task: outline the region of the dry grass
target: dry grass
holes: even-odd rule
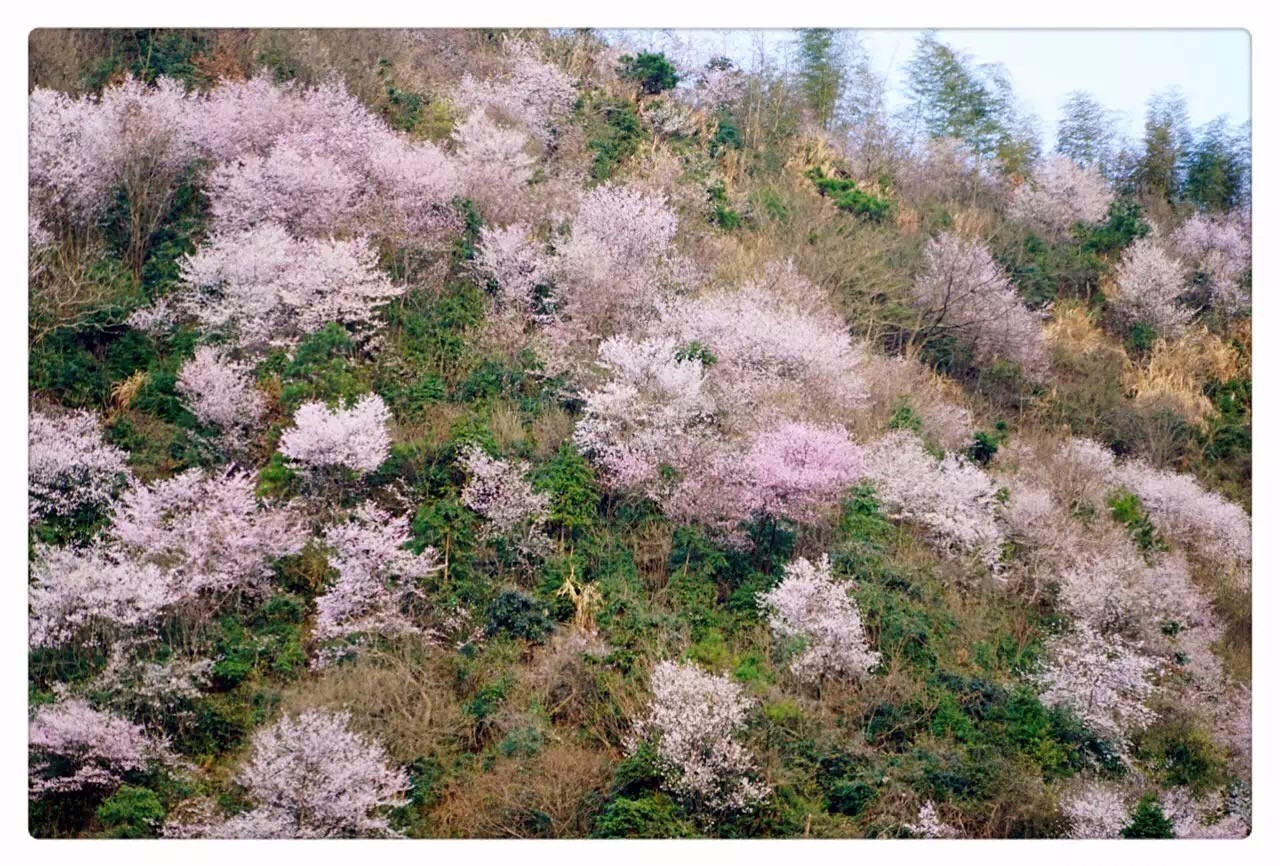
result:
[[[282,710],[293,714],[314,706],[351,711],[354,728],[378,737],[394,761],[406,763],[420,757],[455,751],[466,737],[469,727],[450,685],[449,662],[442,650],[408,641],[395,648],[363,655],[353,663],[330,668],[318,676],[304,678],[293,685],[282,698]]]
[[[613,761],[610,755],[564,740],[550,745],[531,758],[498,757],[491,765],[456,780],[445,792],[441,803],[428,814],[426,821],[431,836],[477,838],[569,838],[589,835],[592,818],[610,783]]]

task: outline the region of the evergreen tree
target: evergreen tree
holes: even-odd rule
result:
[[[1159,803],[1154,796],[1148,794],[1142,798],[1135,810],[1128,825],[1121,830],[1121,837],[1128,839],[1167,839],[1174,838],[1173,825],[1169,818],[1165,816]]]
[[[1064,102],[1058,125],[1056,150],[1082,165],[1096,167],[1106,176],[1111,177],[1115,169],[1117,131],[1114,113],[1109,111],[1087,91],[1073,91]]]
[[[1226,117],[1219,117],[1202,127],[1188,157],[1183,197],[1201,208],[1226,211],[1241,204],[1248,199],[1249,167],[1248,136],[1228,129]]]

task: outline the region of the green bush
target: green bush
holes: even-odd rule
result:
[[[157,794],[148,788],[125,785],[101,803],[97,811],[97,817],[103,828],[103,835],[109,838],[133,839],[154,837],[165,817],[165,810]]]
[[[1174,838],[1172,822],[1164,814],[1155,795],[1148,794],[1141,799],[1131,817],[1130,823],[1121,830],[1121,837],[1128,839],[1169,839]]]
[[[545,605],[532,597],[516,590],[505,590],[485,609],[486,634],[490,636],[502,634],[536,643],[542,643],[554,626]]]
[[[634,56],[626,55],[621,58],[618,73],[623,78],[635,81],[644,93],[654,95],[678,86],[679,78],[675,68],[662,53],[642,52]]]

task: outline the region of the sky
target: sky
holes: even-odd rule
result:
[[[1154,93],[1175,86],[1183,91],[1193,127],[1225,114],[1234,125],[1250,120],[1250,35],[1244,30],[1127,30],[1047,29],[1043,30],[939,30],[941,40],[981,63],[1003,63],[1022,103],[1039,117],[1045,141],[1052,143],[1063,98],[1073,90],[1087,90],[1118,114],[1121,130],[1134,138],[1141,134],[1146,101]],[[874,69],[889,81],[887,98],[891,108],[900,105],[904,94],[904,66],[911,56],[920,30],[858,30]],[[680,31],[710,53],[724,53],[741,61],[749,57],[759,34],[770,47],[782,48],[794,38],[790,31]],[[626,31],[627,37],[658,46],[668,37],[657,31]]]

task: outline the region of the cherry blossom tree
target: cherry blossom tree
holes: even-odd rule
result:
[[[487,109],[522,125],[528,132],[546,143],[554,138],[558,127],[567,120],[577,99],[573,79],[558,67],[539,58],[535,47],[524,40],[512,40],[506,44],[507,65],[502,74],[493,79],[481,81],[465,72],[454,100],[468,110]]]
[[[920,325],[922,333],[949,333],[972,345],[980,360],[1001,357],[1019,364],[1026,375],[1036,380],[1047,375],[1048,359],[1039,319],[1024,306],[1017,290],[983,244],[947,232],[929,240],[925,250],[925,268],[913,283],[912,296],[921,316]]]
[[[375,394],[366,394],[348,408],[330,409],[318,401],[304,403],[295,413],[294,426],[286,430],[281,438],[279,450],[290,461],[316,470],[343,467],[364,476],[376,470],[390,455],[391,437],[386,425],[391,415],[381,397]]]
[[[162,745],[151,740],[142,729],[125,719],[95,710],[84,700],[68,699],[38,707],[29,723],[29,797],[34,800],[60,794],[83,792],[109,792],[144,771],[152,760],[167,760],[167,753]]]
[[[196,348],[194,355],[179,371],[176,388],[190,410],[202,424],[215,427],[235,443],[258,425],[267,410],[265,396],[255,388],[249,372],[249,365],[231,360],[224,351],[212,346],[203,345]]]
[[[920,806],[916,822],[906,826],[916,837],[931,839],[941,839],[956,838],[959,834],[956,828],[944,822],[938,814],[936,805],[932,800],[928,800]]]
[[[255,494],[256,475],[231,468],[215,473],[194,469],[147,486],[135,486],[122,496],[115,509],[108,535],[125,551],[142,562],[158,564],[170,572],[178,596],[259,594],[264,590],[275,559],[299,551],[305,542],[288,510],[261,505]]]
[[[463,451],[462,462],[467,478],[460,497],[463,504],[486,519],[481,535],[484,540],[502,540],[512,543],[523,557],[545,556],[551,545],[545,530],[549,512],[549,494],[536,492],[526,477],[530,468],[527,462],[510,463],[492,458],[478,446],[470,445]]]
[[[204,330],[233,337],[244,350],[258,351],[271,346],[286,346],[334,321],[346,324],[361,337],[376,328],[375,308],[404,292],[377,269],[377,256],[366,239],[342,240],[296,240],[275,224],[265,223],[238,233],[216,234],[182,264],[182,278],[188,292],[180,301],[180,307],[195,318]]]
[[[75,98],[37,88],[30,97],[29,168],[32,200],[42,212],[79,227],[88,224],[109,204],[112,191],[121,189],[127,204],[128,262],[139,273],[150,239],[167,210],[180,175],[198,156],[192,125],[198,104],[179,82],[162,76],[150,87],[131,77],[104,89],[100,95]]]
[[[578,329],[589,336],[606,337],[653,316],[669,276],[678,218],[665,199],[625,187],[602,184],[584,195],[566,240],[557,246],[556,281],[559,314],[573,321]]]
[[[1182,260],[1170,256],[1156,238],[1147,237],[1136,240],[1125,252],[1117,269],[1115,287],[1110,299],[1119,318],[1126,324],[1149,324],[1164,334],[1177,336],[1185,327],[1192,317],[1192,312],[1179,304],[1179,299],[1188,288]]]
[[[757,434],[743,457],[741,477],[749,513],[761,513],[798,522],[813,522],[836,505],[843,492],[861,476],[863,469],[862,451],[852,443],[845,429],[836,426],[825,427],[802,422],[786,422]]]
[[[103,441],[101,424],[96,416],[86,410],[53,415],[37,411],[30,415],[28,425],[28,474],[29,478],[28,505],[29,519],[34,520],[55,516],[71,516],[85,509],[101,509],[108,505],[117,493],[130,482],[132,475],[126,463],[127,453]]]
[[[354,511],[349,520],[331,525],[324,533],[325,544],[331,550],[330,564],[339,574],[334,584],[316,599],[316,634],[320,641],[368,633],[391,636],[419,631],[409,614],[409,606],[420,593],[419,581],[439,570],[436,552],[430,547],[416,555],[405,548],[411,537],[408,517],[391,515],[372,503],[364,502]]]
[[[29,639],[32,647],[54,647],[95,644],[112,635],[152,626],[160,616],[181,598],[168,572],[154,563],[140,562],[104,545],[94,545],[84,549],[68,547],[38,547],[32,567],[29,595]]]
[[[511,210],[511,201],[519,198],[533,175],[536,159],[527,152],[529,137],[524,132],[499,125],[483,111],[473,111],[470,116],[455,129],[456,157],[463,187],[468,197],[477,203],[482,212],[493,217],[500,217]]]
[[[1036,679],[1042,688],[1041,699],[1046,706],[1062,706],[1070,710],[1087,725],[1102,735],[1121,741],[1130,733],[1145,727],[1155,718],[1155,713],[1145,705],[1156,689],[1150,678],[1159,668],[1158,661],[1145,653],[1141,647],[1115,637],[1106,638],[1087,625],[1082,625],[1069,632],[1048,642],[1046,647],[1049,663]]]
[[[216,232],[235,233],[262,223],[276,223],[296,236],[324,236],[338,233],[353,226],[360,209],[363,179],[310,141],[293,137],[282,137],[276,141],[265,156],[247,155],[238,161],[223,163],[210,172],[208,179],[210,210]]]
[[[1237,313],[1248,306],[1250,299],[1249,292],[1242,284],[1242,279],[1250,269],[1252,260],[1251,225],[1248,216],[1241,212],[1234,212],[1221,216],[1196,214],[1183,223],[1172,236],[1173,246],[1195,269],[1207,278],[1214,305],[1229,313]]]
[[[1106,217],[1113,195],[1105,179],[1096,167],[1083,167],[1064,154],[1051,154],[1036,165],[1030,178],[1015,190],[1009,208],[1010,217],[1043,233],[1049,240],[1060,241],[1066,239],[1071,228],[1077,223],[1098,223]]]
[[[741,687],[726,677],[705,673],[693,664],[664,661],[655,666],[652,677],[653,699],[646,716],[637,722],[631,750],[651,742],[664,775],[665,787],[695,810],[710,816],[750,810],[769,795],[769,787],[755,780],[755,760],[737,738],[745,726],[750,704]]]
[[[866,460],[866,478],[874,484],[879,499],[889,517],[919,524],[928,531],[930,540],[944,551],[976,554],[993,568],[999,561],[1003,539],[996,512],[996,485],[979,467],[953,454],[938,460],[926,452],[918,437],[907,431],[896,431],[884,437],[868,450]]]
[[[251,756],[234,777],[255,807],[248,814],[231,819],[226,827],[213,827],[207,835],[236,837],[321,838],[382,837],[399,835],[390,827],[386,812],[405,804],[409,781],[405,771],[390,764],[383,746],[350,729],[350,713],[312,709],[295,716],[287,715],[274,725],[253,735]]]
[[[1128,823],[1131,810],[1122,791],[1116,785],[1095,781],[1079,786],[1062,799],[1062,812],[1070,822],[1070,837],[1076,839],[1112,839],[1120,837],[1120,832]]]
[[[1203,489],[1192,475],[1156,469],[1141,459],[1133,459],[1117,466],[1111,474],[1113,482],[1137,495],[1160,534],[1177,541],[1196,554],[1209,560],[1232,566],[1247,567],[1251,560],[1251,520],[1243,508],[1214,492]]]
[[[790,669],[800,680],[812,682],[828,676],[840,679],[854,679],[863,677],[880,663],[880,654],[872,649],[864,631],[861,615],[856,603],[849,595],[849,587],[833,578],[829,559],[825,556],[816,564],[802,557],[785,566],[783,580],[770,591],[758,594],[758,605],[766,612],[770,628],[777,639],[801,643],[801,649],[791,660]]]
[[[815,402],[843,407],[857,406],[867,397],[863,371],[865,352],[852,342],[846,326],[825,303],[817,289],[791,272],[784,276],[792,282],[787,295],[768,285],[780,278],[775,269],[735,291],[720,292],[694,297],[680,297],[660,303],[660,318],[652,330],[685,346],[699,346],[713,361],[709,374],[720,383],[720,403],[728,410],[752,414],[790,394],[802,393]]]
[[[551,258],[529,237],[529,228],[521,223],[503,228],[486,226],[481,229],[473,266],[480,276],[497,284],[496,302],[499,308],[517,311],[526,322],[546,317],[539,314],[536,289],[550,281],[552,270]]]

